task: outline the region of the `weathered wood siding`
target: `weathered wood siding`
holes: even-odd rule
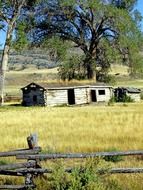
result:
[[[78,89],[74,89],[75,95],[75,104],[84,104],[88,103],[88,92],[87,88],[76,88]]]
[[[31,84],[23,88],[22,87],[23,93],[23,105],[29,106],[36,105],[50,106],[61,105],[72,105],[77,104],[77,105],[81,104],[85,104],[93,102],[108,102],[112,96],[112,89],[111,87],[97,86],[85,86],[67,87],[47,88],[45,88],[41,86],[34,83],[31,83]]]
[[[47,90],[46,94],[47,98],[46,102],[47,106],[50,105],[54,106],[57,105],[68,104],[67,94],[67,90],[65,89],[66,90],[61,90],[57,89],[59,90],[53,89],[55,90]]]
[[[46,99],[44,91],[38,88],[33,90],[32,89],[28,89],[27,93],[26,91],[24,91],[23,96],[23,105],[27,106],[40,105],[45,105],[46,101],[45,103],[45,99]],[[34,102],[34,98],[35,96],[35,100]]]
[[[89,91],[88,94],[89,95],[88,99],[89,103],[92,102],[91,94],[91,90],[95,90],[96,94],[97,103],[98,102],[107,102],[111,99],[112,95],[112,89],[108,87],[91,87],[87,90]],[[101,90],[104,90],[105,92],[105,94],[100,95],[99,91]]]
[[[134,99],[135,102],[139,102],[141,100],[140,93],[126,93],[128,97],[129,95],[133,101]]]

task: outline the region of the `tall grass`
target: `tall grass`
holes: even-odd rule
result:
[[[120,150],[142,149],[143,145],[143,103],[133,103],[129,104],[117,104],[113,106],[93,106],[95,105],[76,107],[16,107],[10,106],[4,107],[0,107],[0,137],[1,141],[0,146],[0,151],[12,150],[13,149],[27,147],[26,138],[30,133],[36,132],[39,137],[39,144],[43,149],[44,151],[51,152],[85,152],[104,151],[113,149]],[[136,190],[142,190],[143,185],[142,180],[143,174],[136,175],[134,174],[127,175],[114,175],[109,178],[116,179],[125,189]],[[127,158],[123,161],[113,164],[113,167],[142,167],[142,159],[140,158]]]
[[[54,150],[59,152],[88,152],[105,150],[110,149],[114,147],[121,150],[136,149],[142,149],[143,139],[143,116],[142,118],[143,110],[143,103],[137,104],[132,104],[124,105],[108,106],[94,106],[72,107],[37,107],[29,108],[27,107],[23,108],[19,107],[15,108],[11,107],[5,108],[0,108],[0,140],[1,138],[0,149],[3,150],[21,147],[26,146],[25,138],[31,133],[36,132],[39,137],[39,143],[45,150],[51,147]]]

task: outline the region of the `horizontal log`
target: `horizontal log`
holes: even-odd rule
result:
[[[143,155],[143,150],[139,150],[141,151],[130,151],[120,152],[122,151],[118,152],[104,152],[88,153],[78,153],[62,154],[46,154],[30,155],[17,155],[16,158],[19,159],[32,159],[30,160],[38,159],[42,161],[42,160],[55,159],[59,159],[63,158],[67,159],[78,158],[88,158],[92,157],[91,158],[97,157],[114,156],[128,156]]]
[[[114,168],[110,170],[109,169],[109,173],[114,174],[125,174],[138,173],[143,173],[143,168]]]
[[[21,168],[29,168],[37,166],[36,165],[36,161],[32,160],[34,161],[31,161],[24,163],[10,164],[6,165],[2,165],[0,166],[0,170],[9,170]]]
[[[38,169],[40,168],[36,169],[30,168],[28,169],[18,169],[14,171],[7,171],[2,170],[0,171],[0,175],[4,175],[19,176],[24,176],[29,173],[33,175],[38,175],[46,173],[49,174],[53,173],[53,170],[51,169]],[[107,174],[105,173],[114,174],[128,174],[139,173],[143,173],[143,168],[114,168],[107,170],[101,169],[96,171],[100,174]],[[74,169],[75,168],[69,168],[65,169],[65,172],[71,173]],[[81,168],[81,171],[84,171],[84,168]]]
[[[34,155],[32,154],[37,154],[41,151],[41,147],[36,147],[33,149],[23,149],[11,151],[4,152],[0,152],[0,157],[7,157],[11,156],[24,155],[29,154]]]
[[[0,189],[18,189],[16,190],[21,189],[21,190],[24,189],[22,190],[26,189],[30,188],[28,189],[32,188],[30,189],[35,188],[35,185],[0,185]]]
[[[0,170],[0,175],[4,175],[15,176],[23,176],[21,177],[25,176],[20,172],[19,172],[16,170]]]

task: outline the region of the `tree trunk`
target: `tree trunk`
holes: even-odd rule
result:
[[[12,26],[8,26],[7,32],[5,45],[4,48],[1,62],[0,69],[0,105],[2,106],[4,104],[5,84],[5,77],[7,69],[9,56],[10,45],[11,43],[12,33],[13,29],[12,31]]]
[[[86,74],[88,79],[91,80],[95,80],[96,83],[96,76],[95,63],[93,59],[92,60],[92,56],[87,55],[84,61],[84,66],[86,70]]]

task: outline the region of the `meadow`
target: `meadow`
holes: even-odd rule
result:
[[[26,137],[33,133],[37,133],[39,138],[38,141],[44,152],[50,152],[48,153],[59,152],[65,153],[74,152],[93,152],[100,151],[123,150],[141,150],[143,146],[143,102],[138,103],[130,103],[102,105],[88,105],[78,106],[56,107],[23,107],[19,104],[16,106],[8,104],[0,108],[0,137],[1,141],[0,146],[0,151],[12,150],[19,148],[27,148]],[[22,71],[9,71],[6,76],[6,91],[7,95],[21,96],[21,92],[20,88],[31,82],[60,82],[57,76],[57,69],[46,69],[40,70],[26,69]],[[143,174],[130,174],[118,175],[109,176],[109,180],[114,180],[118,182],[122,190],[143,190]],[[126,67],[114,66],[114,67],[110,74],[122,73],[118,78],[116,86],[132,86],[142,88],[143,86],[143,79],[129,79]],[[130,157],[116,163],[110,163],[110,167],[142,167],[143,164],[142,157]],[[71,159],[68,163],[64,161],[64,164],[73,166],[77,162]],[[0,178],[0,184],[7,181],[5,178]],[[15,160],[7,158],[6,162],[12,162]],[[48,165],[52,163],[44,163],[45,167]],[[7,182],[11,183],[11,177]],[[16,183],[15,179],[12,183]],[[116,190],[113,186],[112,190]]]
[[[39,144],[42,148],[44,152],[94,152],[98,151],[121,150],[138,150],[142,149],[143,141],[143,102],[139,103],[115,104],[109,106],[101,105],[100,106],[94,105],[90,105],[70,107],[32,107],[10,106],[0,107],[0,137],[1,141],[0,146],[0,151],[12,150],[18,148],[27,148],[26,137],[31,133],[37,133],[39,138]],[[129,175],[125,174],[123,175],[112,175],[110,178],[118,181],[122,185],[123,189],[137,190],[141,190],[143,186],[142,180],[143,174],[131,174]],[[111,165],[115,167],[142,167],[142,158],[139,157],[124,158],[125,160]]]
[[[77,107],[31,107],[15,107],[9,106],[0,108],[0,126],[1,141],[0,148],[1,150],[21,147],[25,146],[25,138],[31,133],[36,132],[39,137],[39,143],[43,148],[45,150],[49,148],[59,152],[85,152],[100,151],[109,149],[114,148],[121,150],[136,149],[142,149],[143,139],[142,140],[143,132],[143,103],[132,103],[128,104],[122,104],[110,106],[98,106],[94,105]],[[12,142],[8,140],[12,138]]]

